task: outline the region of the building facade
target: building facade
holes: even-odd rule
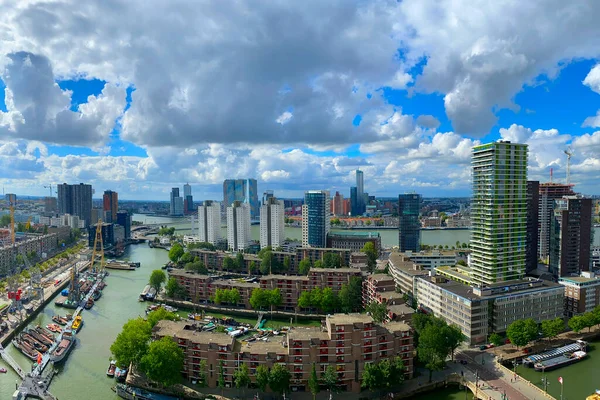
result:
[[[471,239],[473,282],[478,285],[484,285],[521,278],[525,275],[525,265],[527,230],[527,145],[499,141],[474,147],[472,160],[473,176],[473,196],[471,205],[472,235]]]
[[[269,197],[261,207],[260,214],[260,245],[262,249],[270,245],[274,249],[280,247],[283,243],[285,239],[285,226],[284,222],[285,214],[285,209],[283,200],[279,200],[274,197]]]
[[[527,181],[527,224],[526,247],[525,270],[528,272],[533,271],[537,269],[539,252],[539,204],[540,200],[539,191],[539,181]]]
[[[329,191],[320,190],[316,191],[309,191],[305,192],[305,199],[302,208],[302,240],[303,246],[318,247],[326,247],[327,243],[327,238],[330,228],[330,204]]]
[[[198,207],[198,216],[199,234],[200,242],[210,243],[214,245],[221,241],[221,204],[218,202],[209,200],[205,200],[202,205]]]
[[[91,220],[92,200],[92,186],[88,184],[83,184],[83,183],[71,185],[65,183],[57,185],[58,193],[58,208],[60,214],[68,214],[77,216],[80,220],[84,221],[84,227],[89,226]]]
[[[63,240],[65,232],[70,235],[70,229],[66,227],[66,231],[64,229],[44,235],[27,235],[24,239],[16,241],[14,245],[9,245],[0,247],[0,276],[2,277],[14,272],[16,255],[20,254],[26,254],[34,252],[43,259],[51,253],[58,249],[59,245]]]
[[[226,210],[235,201],[245,202],[249,204],[252,220],[258,220],[260,211],[258,199],[257,183],[257,179],[226,179],[223,184],[223,196],[224,200],[223,203]]]
[[[551,226],[554,215],[554,210],[555,200],[567,196],[576,194],[572,191],[573,186],[568,184],[552,183],[543,183],[539,185],[539,244],[538,248],[539,254],[539,258],[549,264],[551,235]]]
[[[101,232],[103,244],[104,248],[113,246],[116,242],[114,227],[114,224],[110,223],[104,223],[104,221],[101,225]],[[95,242],[97,226],[99,224],[95,224],[88,227],[88,247],[93,248]]]
[[[327,237],[327,248],[348,249],[352,252],[361,252],[366,243],[371,242],[374,244],[375,248],[378,253],[381,251],[381,238],[379,232],[355,232],[348,231],[344,232],[329,233]]]
[[[420,231],[421,225],[419,220],[419,216],[422,202],[421,195],[412,193],[414,194],[403,194],[399,195],[398,207],[399,223],[399,252],[412,251],[416,252],[420,251]]]
[[[170,215],[173,216],[182,216],[183,214],[183,199],[184,198],[180,197],[180,193],[179,188],[176,187],[171,189],[170,196]]]
[[[116,224],[117,224],[123,227],[124,231],[124,238],[126,239],[130,239],[131,237],[131,216],[128,211],[123,210],[117,212]]]
[[[365,196],[364,185],[364,176],[363,171],[356,169],[356,187],[357,205],[357,209],[358,213],[355,215],[361,215],[365,212],[366,208]]]
[[[333,215],[338,216],[346,215],[348,214],[344,214],[344,196],[337,191],[334,197],[333,198],[332,207],[332,211]]]
[[[227,209],[227,232],[228,248],[233,251],[242,251],[250,245],[251,241],[251,219],[250,204],[238,201],[234,201]]]
[[[595,275],[592,271],[582,272],[580,276],[560,277],[558,281],[564,288],[564,311],[565,317],[570,318],[575,315],[586,313],[591,311],[600,304],[600,277]]]
[[[115,223],[117,219],[118,203],[118,193],[110,190],[106,190],[103,195],[103,212],[106,217],[104,222]]]

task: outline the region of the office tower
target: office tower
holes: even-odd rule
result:
[[[399,223],[399,248],[400,252],[412,251],[416,252],[420,251],[420,222],[419,217],[422,199],[421,195],[412,193],[413,194],[403,194],[399,195],[398,207]]]
[[[260,216],[260,245],[262,249],[270,245],[274,249],[281,246],[285,239],[284,228],[285,209],[283,200],[279,200],[274,197],[270,197],[265,204],[261,205]]]
[[[262,203],[262,205],[267,204],[267,203],[269,199],[274,197],[274,191],[272,190],[266,190],[263,194],[261,205]]]
[[[259,205],[257,191],[257,183],[256,179],[226,179],[223,184],[223,189],[224,207],[227,208],[235,201],[245,202],[250,205],[251,215],[252,220],[258,219],[260,210]]]
[[[356,172],[356,186],[357,208],[358,212],[357,215],[361,214],[362,215],[365,211],[364,191],[364,187],[363,172],[357,169]]]
[[[551,234],[551,225],[554,213],[555,200],[563,198],[563,196],[568,196],[576,194],[572,191],[573,185],[549,182],[540,184],[539,191],[539,244],[538,248],[539,254],[539,259],[546,263],[549,262]]]
[[[44,200],[44,212],[47,213],[53,213],[57,212],[58,207],[57,202],[57,198],[55,197],[45,197]]]
[[[183,198],[179,196],[179,188],[172,188],[170,195],[170,215],[175,216],[179,216],[183,215]]]
[[[102,209],[97,208],[93,208],[91,211],[91,216],[90,225],[93,225],[98,223],[98,222],[102,217]]]
[[[123,210],[117,212],[116,223],[124,228],[124,238],[128,240],[131,236],[131,216],[128,211]]]
[[[112,223],[116,222],[118,207],[118,193],[110,190],[106,190],[103,195],[103,210],[106,216],[104,222]]]
[[[471,245],[472,255],[472,278],[474,283],[483,286],[499,282],[524,278],[525,268],[527,233],[527,145],[512,143],[508,141],[499,141],[474,147],[472,159],[473,177],[473,196],[471,208],[472,230]]]
[[[76,216],[83,221],[85,227],[89,226],[91,220],[92,200],[92,185],[82,183],[73,185],[64,183],[58,185],[58,208],[60,214],[68,214]]]
[[[302,244],[306,247],[326,247],[327,237],[330,227],[330,203],[329,191],[320,190],[310,191],[305,192],[304,204],[302,207]]]
[[[221,204],[218,202],[209,200],[205,200],[202,205],[198,207],[198,215],[199,235],[200,241],[209,243],[216,245],[221,239]]]
[[[343,195],[336,191],[336,193],[333,199],[332,213],[337,216],[345,215],[344,214],[344,199]]]
[[[579,196],[566,196],[555,200],[554,213],[551,225],[550,252],[550,258],[549,271],[556,277],[578,276],[583,271],[590,271],[590,265],[592,221],[592,199]]]
[[[527,181],[527,225],[526,248],[526,273],[537,269],[539,250],[538,252],[539,240],[539,181]]]
[[[242,251],[247,248],[251,241],[251,228],[250,205],[239,201],[234,201],[227,209],[227,232],[228,248],[233,251]]]
[[[187,183],[183,186],[184,197],[183,195],[184,203],[184,214],[187,214],[192,213],[195,211],[193,199],[191,186]]]
[[[357,187],[351,187],[350,190],[350,201],[351,215],[354,216],[363,215],[360,211],[360,206],[358,198],[358,192]]]

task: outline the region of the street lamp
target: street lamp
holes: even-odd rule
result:
[[[479,377],[478,375],[478,371],[476,371],[475,374],[476,384],[476,388],[475,397],[477,400],[478,396],[478,381]]]

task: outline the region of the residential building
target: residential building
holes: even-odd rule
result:
[[[386,274],[371,274],[366,277],[363,282],[363,305],[365,306],[373,302],[385,304],[391,304],[395,302],[403,302],[403,294],[396,292],[396,286],[394,278],[390,275]]]
[[[412,193],[414,194],[403,194],[399,195],[398,207],[399,223],[399,252],[410,251],[420,252],[420,229],[421,225],[419,219],[421,204],[422,200],[421,195]]]
[[[256,179],[226,179],[223,184],[223,197],[224,199],[223,203],[225,208],[229,208],[234,201],[238,201],[248,203],[250,207],[251,219],[254,220],[258,220],[260,211],[258,199],[257,183]]]
[[[73,185],[64,183],[58,185],[58,206],[59,214],[68,214],[77,216],[83,223],[84,227],[89,226],[91,220],[92,200],[92,185],[82,183]]]
[[[12,272],[15,266],[15,259],[18,254],[25,254],[34,252],[42,258],[46,258],[48,254],[58,249],[59,245],[64,239],[59,241],[59,233],[52,232],[45,235],[26,235],[25,239],[17,240],[13,246],[12,244],[0,247],[0,278]],[[69,231],[70,234],[70,229],[66,227]]]
[[[116,223],[117,218],[118,204],[118,193],[110,190],[106,190],[103,195],[103,210],[105,217],[104,222],[112,223]]]
[[[444,266],[452,266],[458,263],[457,251],[451,250],[432,250],[426,251],[415,252],[407,251],[402,254],[415,264],[419,265],[428,270],[432,270],[437,267]]]
[[[128,211],[123,210],[117,212],[116,223],[117,224],[123,227],[124,231],[124,239],[130,239],[131,237],[131,216]]]
[[[251,217],[250,204],[238,201],[234,201],[227,209],[227,237],[229,249],[233,251],[242,251],[248,247],[251,242]]]
[[[539,252],[539,204],[540,200],[539,191],[539,181],[527,181],[527,222],[525,270],[528,273],[537,269]]]
[[[410,258],[401,253],[394,252],[390,254],[388,261],[388,270],[395,282],[396,287],[401,293],[406,294],[410,299],[418,299],[418,288],[416,279],[420,276],[426,276],[430,273],[419,265],[410,260]]]
[[[44,200],[44,212],[48,214],[54,213],[58,211],[58,207],[57,198],[55,197],[45,197]]]
[[[221,241],[221,204],[218,202],[209,200],[205,200],[202,205],[198,207],[198,216],[199,234],[200,242],[206,242],[215,245]]]
[[[578,276],[583,271],[589,271],[591,266],[591,260],[592,204],[591,199],[580,196],[566,196],[555,200],[554,215],[551,225],[550,257],[549,270],[555,277]]]
[[[241,364],[247,364],[251,381],[256,385],[256,371],[259,366],[270,368],[277,364],[285,366],[291,374],[290,391],[310,392],[308,385],[313,365],[317,365],[319,375],[330,365],[334,366],[337,374],[338,388],[343,391],[360,392],[362,375],[366,363],[376,362],[393,357],[401,357],[405,366],[405,379],[412,378],[414,369],[413,360],[414,354],[413,331],[407,324],[400,322],[392,322],[382,325],[374,323],[372,317],[362,314],[334,314],[326,317],[325,324],[321,327],[300,327],[292,329],[276,340],[265,342],[243,343],[225,333],[201,331],[201,327],[191,322],[160,320],[153,330],[153,338],[158,339],[165,337],[173,338],[185,354],[183,376],[190,381],[197,381],[203,373],[206,377],[208,387],[213,388],[217,387],[220,374],[218,369],[223,368],[224,385],[230,387],[234,387],[234,374]],[[206,361],[207,371],[200,371],[200,360]]]
[[[512,143],[508,141],[500,141],[474,147],[472,160],[473,174],[473,197],[471,205],[472,235],[470,244],[472,261],[473,282],[477,285],[485,285],[523,278],[525,274],[526,239],[527,233],[527,145]]]
[[[348,214],[344,214],[344,199],[343,195],[336,191],[336,193],[334,197],[333,196],[332,207],[332,211],[333,215],[338,216],[346,215]]]
[[[352,252],[361,252],[367,242],[372,242],[378,253],[381,251],[381,238],[379,232],[365,232],[347,231],[341,232],[329,233],[327,237],[327,248],[348,249]]]
[[[274,197],[269,197],[261,207],[260,214],[260,243],[261,249],[270,246],[274,249],[279,248],[285,239],[285,226],[284,222],[285,214],[285,209],[283,200],[279,200]]]
[[[104,221],[101,225],[101,231],[103,244],[104,248],[113,246],[116,243],[114,231],[114,224],[110,223],[104,223]],[[93,248],[95,242],[97,226],[99,224],[95,224],[88,227],[88,247]]]
[[[330,253],[334,253],[339,255],[342,261],[342,265],[346,266],[350,265],[350,259],[352,252],[350,249],[321,248],[312,247],[301,247],[296,249],[297,261],[299,262],[304,259],[308,259],[313,265],[315,261],[319,260],[323,261],[325,254]]]
[[[564,315],[568,318],[591,311],[600,304],[600,276],[595,275],[594,272],[586,271],[579,276],[560,277],[558,280],[559,284],[563,285],[565,290],[564,295]]]
[[[176,188],[172,188],[170,195],[170,216],[181,216],[184,214],[183,203],[183,199],[180,195],[179,188],[175,187]]]
[[[430,216],[431,217],[426,217],[422,219],[421,223],[424,228],[434,228],[441,227],[441,219],[440,217]]]
[[[303,246],[318,247],[326,247],[327,241],[327,235],[330,229],[330,203],[329,191],[321,190],[305,191],[305,200],[302,209],[302,240]]]
[[[449,216],[446,220],[446,224],[447,228],[471,228],[471,220],[468,215],[465,215],[458,213]]]
[[[554,217],[554,201],[563,197],[564,196],[574,195],[573,189],[573,185],[567,184],[555,183],[549,182],[551,183],[543,183],[539,185],[539,249],[539,259],[549,264],[551,235],[551,228],[552,220]]]

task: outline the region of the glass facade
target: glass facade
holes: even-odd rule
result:
[[[401,194],[399,197],[399,206],[398,210],[399,218],[399,248],[400,252],[411,251],[416,252],[420,251],[420,224],[419,217],[422,199],[420,194]]]
[[[226,208],[233,204],[233,202],[238,201],[248,203],[250,207],[251,217],[252,221],[258,219],[260,211],[260,207],[258,198],[257,181],[256,179],[226,179],[223,184],[223,191],[224,207]]]
[[[303,211],[306,210],[306,215],[303,214],[303,224],[305,224],[306,236],[306,245],[313,247],[326,247],[327,241],[327,234],[329,230],[329,217],[330,213],[329,200],[329,191],[307,191],[305,195]]]

